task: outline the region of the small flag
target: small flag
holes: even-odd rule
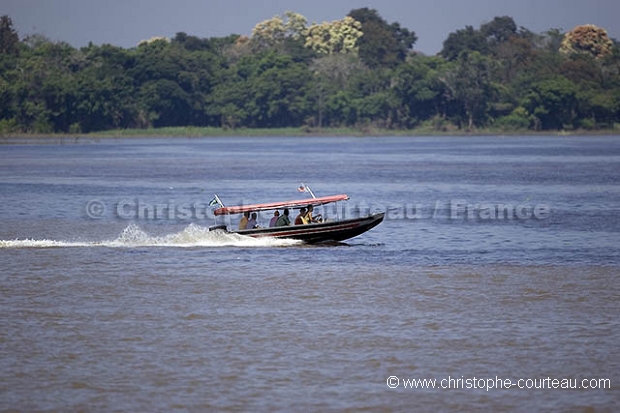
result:
[[[217,195],[216,197],[212,199],[209,203],[209,207],[210,206],[220,205],[220,204],[218,200]]]
[[[299,192],[308,192],[313,197],[311,198],[316,198],[316,197],[313,192],[309,187],[302,183],[300,187],[298,189]]]

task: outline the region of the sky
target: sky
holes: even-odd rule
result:
[[[610,37],[620,40],[620,0],[364,0],[119,0],[0,0],[0,15],[8,15],[21,38],[34,33],[42,34],[54,41],[65,41],[75,47],[85,46],[90,42],[98,45],[106,43],[127,48],[134,47],[141,41],[157,36],[174,37],[178,31],[202,38],[226,36],[230,34],[250,35],[255,24],[288,11],[300,12],[311,23],[343,19],[351,10],[364,7],[375,8],[388,23],[397,22],[403,27],[415,32],[418,37],[414,49],[428,55],[434,55],[441,50],[443,42],[450,33],[469,25],[476,28],[498,16],[511,16],[518,25],[537,33],[557,28],[567,31],[580,24],[595,24],[606,29]]]

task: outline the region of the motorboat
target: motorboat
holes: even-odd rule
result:
[[[236,230],[229,229],[227,225],[216,225],[210,229],[215,230],[221,230],[242,235],[254,237],[269,237],[295,239],[310,243],[338,242],[352,238],[364,233],[378,225],[383,221],[385,213],[379,212],[360,217],[345,219],[326,219],[322,221],[305,224]],[[345,194],[317,197],[312,198],[287,201],[225,207],[216,195],[216,202],[222,206],[214,210],[214,216],[243,214],[247,212],[253,212],[288,209],[292,210],[306,208],[311,205],[314,207],[348,200],[349,196]]]

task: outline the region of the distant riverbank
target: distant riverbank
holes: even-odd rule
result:
[[[299,137],[322,136],[328,137],[355,136],[363,137],[373,136],[469,136],[581,136],[620,135],[620,129],[556,131],[541,131],[519,130],[509,131],[486,128],[482,129],[466,130],[453,129],[449,130],[438,130],[430,128],[402,129],[354,128],[240,128],[236,129],[228,128],[202,127],[165,127],[163,128],[135,129],[122,129],[94,132],[86,134],[70,134],[66,133],[52,134],[11,133],[0,136],[0,143],[9,143],[36,140],[60,139],[64,141],[78,141],[82,139],[121,138],[138,138],[179,137],[193,138],[212,137]]]

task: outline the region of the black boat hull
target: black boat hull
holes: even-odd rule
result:
[[[280,227],[262,228],[246,230],[232,231],[237,234],[255,237],[269,237],[293,239],[301,240],[308,243],[334,242],[346,240],[357,236],[373,228],[383,221],[385,213],[378,213],[366,217],[350,219],[339,221],[327,222],[303,225]]]

